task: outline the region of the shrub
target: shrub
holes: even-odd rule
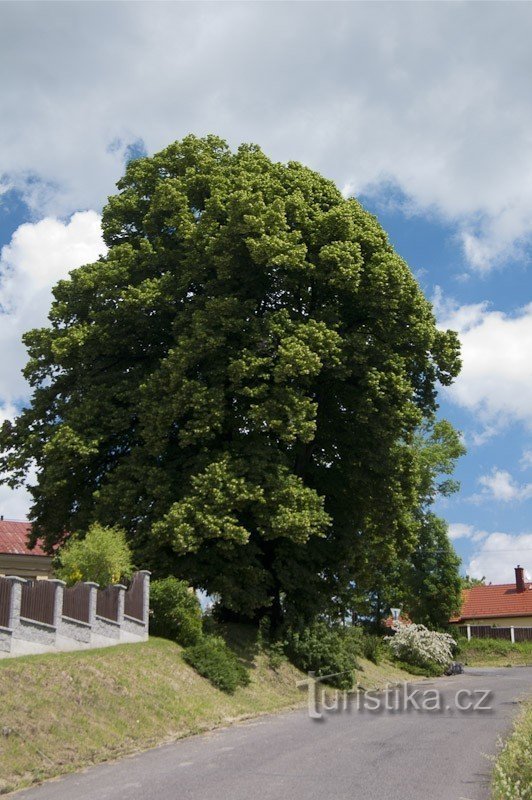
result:
[[[361,653],[361,633],[359,629],[351,627],[347,628],[332,626],[320,621],[304,629],[289,632],[285,645],[287,654],[293,663],[301,670],[307,672],[315,672],[317,676],[329,676],[327,683],[341,689],[349,689],[353,686],[354,670],[358,668],[357,658]]]
[[[118,582],[131,576],[133,569],[131,552],[125,538],[125,533],[121,529],[112,527],[105,527],[95,523],[89,529],[85,537],[72,536],[60,551],[58,557],[59,565],[55,571],[58,577],[65,581],[69,586],[81,581],[94,581],[103,587]]]
[[[384,654],[385,644],[381,636],[372,634],[364,633],[361,640],[362,648],[362,655],[367,659],[378,665],[380,662]]]
[[[196,644],[202,635],[202,620],[200,604],[195,594],[190,589],[187,583],[174,577],[169,577],[152,582],[150,593],[150,604],[152,613],[150,625],[151,632],[157,635],[174,640],[185,647]]]
[[[432,631],[421,625],[413,624],[407,625],[398,623],[394,637],[388,637],[388,644],[392,653],[397,659],[410,665],[425,668],[429,668],[433,665],[444,667],[451,663],[455,641],[449,634]]]
[[[246,686],[249,682],[249,675],[246,669],[227,645],[223,638],[218,636],[209,635],[203,637],[194,645],[184,650],[184,658],[199,674],[206,678],[216,687],[229,693],[233,693],[239,686]]]
[[[394,664],[399,668],[403,669],[413,675],[416,675],[428,677],[439,677],[443,675],[445,670],[444,666],[433,663],[428,664],[423,667],[409,663],[397,660],[394,660]]]

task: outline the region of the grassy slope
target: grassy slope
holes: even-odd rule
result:
[[[477,667],[484,666],[523,666],[532,665],[532,642],[526,642],[513,644],[504,640],[484,639],[473,639],[469,642],[464,639],[460,639],[460,650],[456,658],[469,666]]]
[[[276,670],[271,669],[266,656],[258,652],[252,640],[240,632],[237,636],[239,654],[251,668],[252,683],[229,696],[216,689],[183,662],[179,645],[154,637],[147,643],[71,653],[0,660],[0,794],[46,778],[228,723],[236,719],[291,707],[305,700],[295,685],[303,676],[286,661]],[[364,671],[359,677],[365,688],[382,686],[388,681],[406,680],[409,674],[388,665],[376,666],[363,660]],[[13,731],[8,736],[2,735],[1,728]]]

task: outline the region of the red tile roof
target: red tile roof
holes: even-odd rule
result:
[[[27,539],[31,529],[31,524],[27,522],[0,520],[0,553],[7,554],[30,555],[44,556],[47,555],[42,548],[38,542],[34,548],[30,550],[27,543]]]
[[[462,610],[460,615],[451,619],[451,622],[458,622],[467,619],[528,616],[532,616],[532,585],[525,580],[525,591],[517,592],[515,583],[483,586],[477,586],[463,590]]]
[[[398,622],[404,625],[408,625],[413,624],[407,614],[400,614],[399,617]],[[392,628],[396,622],[391,615],[384,619],[383,623],[386,628]]]

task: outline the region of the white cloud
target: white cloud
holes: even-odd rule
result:
[[[45,325],[51,301],[51,289],[56,282],[67,275],[70,270],[97,259],[106,250],[101,235],[99,215],[92,211],[75,213],[67,223],[49,217],[35,224],[23,224],[16,230],[9,244],[2,248],[0,255],[0,351],[3,355],[0,376],[0,423],[15,416],[19,405],[27,400],[29,388],[20,371],[27,358],[20,337],[28,329]],[[0,486],[0,511],[7,517],[21,518],[26,515],[29,499],[25,489],[14,491]]]
[[[532,534],[512,535],[500,532],[494,532],[485,539],[480,547],[473,555],[467,567],[466,571],[471,577],[478,578],[485,576],[488,582],[497,583],[513,583],[515,579],[514,567],[519,564],[529,568],[526,574],[527,580],[531,580],[532,556]]]
[[[332,14],[328,4],[206,3],[64,4],[52,18],[45,3],[34,5],[30,16],[22,3],[4,5],[0,43],[6,72],[0,85],[0,172],[23,191],[38,213],[66,214],[80,208],[100,208],[121,172],[125,144],[141,136],[151,153],[187,133],[217,132],[233,144],[256,140],[274,159],[300,159],[358,193],[394,186],[406,195],[409,212],[430,211],[456,224],[472,267],[482,271],[527,243],[532,230],[532,151],[528,143],[532,120],[528,76],[532,70],[529,34],[532,10],[529,4],[337,4]]]
[[[475,526],[463,523],[449,523],[448,530],[449,539],[454,540],[466,538],[476,542],[485,538],[489,535],[486,531],[477,529]]]
[[[476,496],[477,499],[491,499],[504,502],[521,501],[532,497],[532,483],[522,484],[518,484],[509,472],[495,468],[489,474],[482,476],[478,479],[478,483],[483,487],[481,495]]]
[[[15,404],[27,397],[27,385],[20,370],[25,362],[25,352],[21,340],[22,334],[29,329],[46,324],[51,301],[51,289],[56,282],[67,275],[69,271],[83,264],[96,260],[106,250],[102,239],[99,215],[92,211],[75,213],[68,222],[64,223],[56,219],[46,218],[35,224],[23,224],[15,232],[9,244],[3,247],[0,253],[0,350],[3,354],[0,376],[0,414],[11,417]]]
[[[520,461],[521,468],[524,470],[532,467],[532,449],[525,449],[523,453],[522,457]]]
[[[13,490],[5,486],[0,486],[0,511],[5,519],[14,520],[23,520],[27,519],[28,511],[31,503],[31,499],[26,488],[21,488]]]
[[[437,290],[433,300],[440,327],[455,329],[460,337],[463,364],[462,370],[455,383],[445,391],[450,400],[474,413],[484,426],[483,434],[477,435],[475,443],[480,444],[510,422],[521,422],[532,430],[532,383],[530,365],[530,355],[532,351],[532,304],[526,305],[510,315],[491,308],[487,302],[460,306]]]

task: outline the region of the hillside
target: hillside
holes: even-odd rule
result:
[[[251,683],[231,696],[220,692],[183,662],[180,646],[167,640],[152,638],[145,643],[81,652],[27,657],[0,661],[0,698],[3,734],[0,738],[0,793],[5,793],[41,780],[181,737],[227,724],[239,719],[301,704],[305,700],[295,683],[304,677],[285,660],[278,669],[271,669],[266,655],[257,651],[251,640],[240,634],[239,654],[251,668]],[[362,661],[365,670],[361,679],[366,688],[381,686],[388,680],[395,681],[406,679],[408,674],[388,665],[378,666]]]

